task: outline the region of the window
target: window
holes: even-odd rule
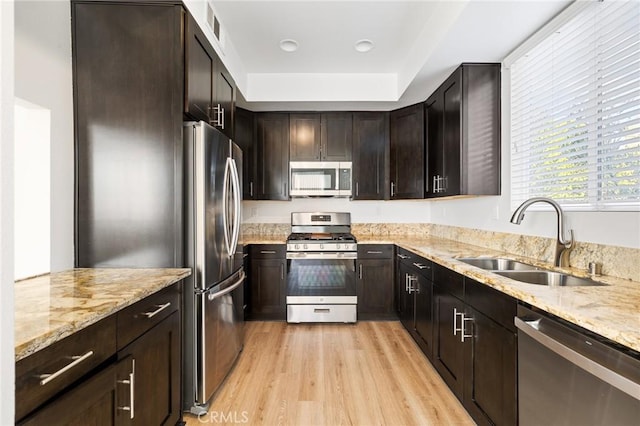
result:
[[[583,2],[577,13],[552,29],[533,48],[527,48],[511,65],[511,202],[515,206],[532,196],[552,197],[564,206],[592,210],[609,210],[640,209],[640,2],[634,1]]]

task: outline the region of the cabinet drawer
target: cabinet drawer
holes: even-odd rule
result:
[[[261,244],[259,245],[251,245],[251,259],[284,259],[286,256],[286,244]]]
[[[517,304],[516,299],[469,278],[465,278],[465,302],[477,310],[509,330],[515,332],[514,317],[516,316]]]
[[[180,302],[180,284],[176,284],[166,289],[160,291],[117,313],[117,349],[120,350],[175,311],[178,310]]]
[[[373,259],[380,258],[389,259],[393,257],[393,250],[394,246],[387,244],[357,244],[357,253],[358,259]]]
[[[433,278],[434,284],[438,285],[441,289],[462,300],[464,299],[464,277],[461,275],[451,270],[436,263],[433,263]]]
[[[21,360],[16,363],[16,419],[20,419],[59,392],[95,368],[116,353],[116,318],[112,315],[47,347]]]

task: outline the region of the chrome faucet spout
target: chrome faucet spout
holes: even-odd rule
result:
[[[510,220],[513,224],[521,224],[524,217],[525,210],[530,206],[535,203],[541,202],[549,204],[553,207],[556,212],[557,218],[557,236],[555,257],[554,262],[555,266],[569,266],[569,253],[574,244],[574,239],[573,230],[569,230],[569,237],[565,238],[564,214],[560,205],[552,199],[545,197],[533,197],[523,202],[514,212]]]

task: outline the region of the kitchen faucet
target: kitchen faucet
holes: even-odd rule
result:
[[[513,223],[519,225],[523,220],[525,210],[531,205],[538,202],[542,202],[550,204],[555,209],[557,216],[557,233],[556,248],[554,256],[554,265],[561,267],[569,267],[569,253],[574,245],[574,239],[573,230],[569,230],[569,239],[565,241],[564,234],[564,215],[561,206],[555,201],[549,198],[543,197],[533,197],[523,202],[514,212],[510,220]]]

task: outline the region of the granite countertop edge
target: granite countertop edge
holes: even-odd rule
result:
[[[17,362],[137,302],[191,275],[191,270],[187,268],[76,268],[17,281],[15,285],[15,311],[14,315],[15,361]]]

